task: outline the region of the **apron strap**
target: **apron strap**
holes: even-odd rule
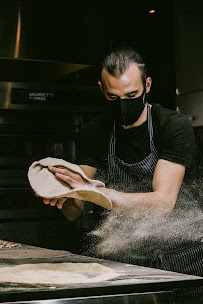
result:
[[[151,109],[150,105],[146,102],[147,106],[147,114],[148,126],[148,130],[150,142],[150,150],[154,152],[156,150],[154,145],[153,142],[153,131],[152,116]]]

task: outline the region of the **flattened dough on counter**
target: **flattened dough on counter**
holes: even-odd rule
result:
[[[102,192],[98,191],[100,186],[106,186],[103,182],[96,180],[89,179],[84,173],[78,165],[68,162],[62,159],[48,157],[37,161],[33,162],[29,168],[28,173],[28,179],[31,186],[34,191],[38,196],[49,199],[54,198],[58,198],[63,197],[80,199],[81,200],[91,202],[101,206],[107,209],[112,209],[112,203]],[[53,173],[48,170],[48,166],[62,166],[75,172],[79,173],[89,184],[79,188],[73,189],[66,183],[58,179]]]
[[[96,263],[39,263],[37,264],[24,264],[13,266],[0,267],[0,282],[16,283],[39,284],[56,284],[89,283],[101,282],[102,281],[112,279],[120,275],[110,268]]]

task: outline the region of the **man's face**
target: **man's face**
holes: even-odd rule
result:
[[[144,88],[141,76],[141,72],[137,65],[134,63],[129,66],[129,67],[123,75],[115,77],[109,74],[105,67],[104,69],[103,67],[102,74],[102,82],[98,82],[100,88],[104,94],[106,98],[106,99],[111,100],[131,98],[135,98],[139,97],[142,93]],[[148,93],[150,89],[151,85],[151,78],[148,77],[146,80],[146,92]]]

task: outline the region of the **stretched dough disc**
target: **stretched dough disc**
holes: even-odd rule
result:
[[[38,196],[49,199],[62,197],[73,198],[91,202],[101,206],[107,209],[111,209],[112,205],[111,201],[101,192],[99,190],[99,186],[106,186],[103,182],[96,180],[89,179],[84,173],[78,165],[67,162],[62,159],[48,157],[32,163],[28,171],[28,179],[30,184],[32,188]],[[48,170],[47,166],[63,166],[71,170],[80,174],[84,179],[88,181],[88,184],[84,186],[79,188],[73,189],[66,183],[58,179],[53,173]]]
[[[97,263],[39,263],[37,264],[23,264],[14,266],[4,267],[0,267],[0,282],[18,283],[37,284],[56,284],[91,283],[98,282],[114,278],[120,274],[115,273],[112,269],[104,266]]]

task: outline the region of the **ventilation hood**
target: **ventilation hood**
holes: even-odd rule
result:
[[[13,82],[50,82],[58,80],[63,78],[70,74],[74,73],[87,68],[91,65],[77,64],[62,61],[40,60],[25,59],[15,58],[0,58],[0,81]]]
[[[75,35],[74,27],[70,36],[70,17],[65,18],[64,12],[64,8],[60,6],[47,1],[25,1],[9,0],[1,3],[0,18],[0,81],[23,82],[31,82],[54,81],[73,73],[89,67],[91,65],[78,62],[74,55],[74,46],[72,39]]]

